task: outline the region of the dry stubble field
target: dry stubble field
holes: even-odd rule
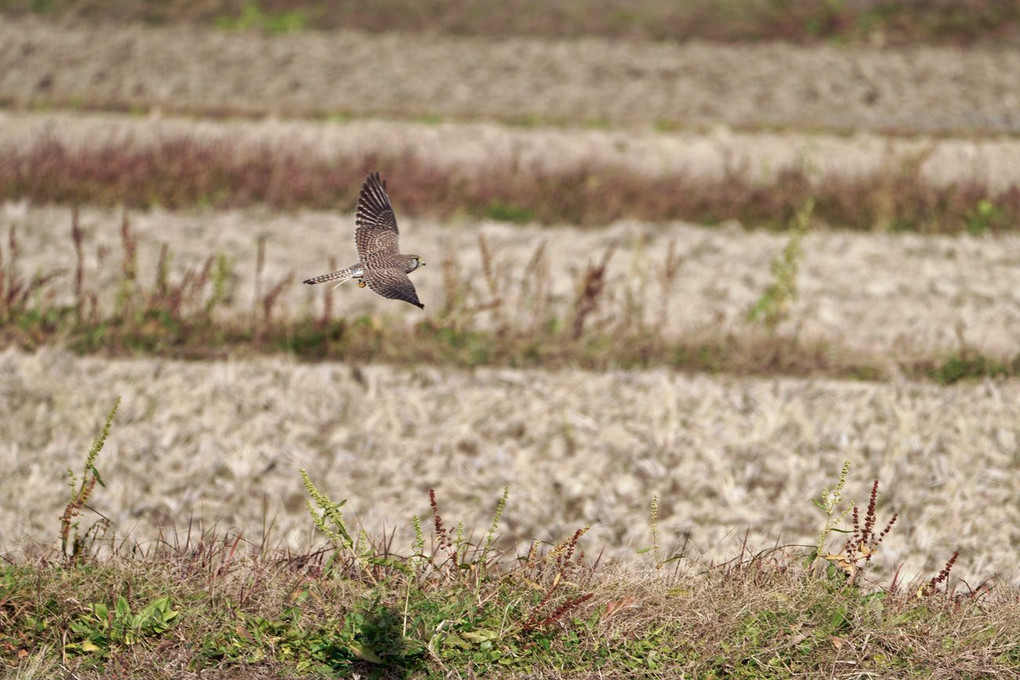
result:
[[[792,46],[778,43],[719,45],[693,40],[680,44],[592,39],[556,40],[524,38],[491,39],[396,33],[370,34],[347,30],[271,36],[195,29],[188,25],[154,29],[136,25],[78,24],[5,17],[0,27],[0,97],[9,104],[177,111],[279,115],[334,114],[410,116],[426,115],[645,125],[658,122],[695,125],[767,126],[878,131],[1012,134],[1020,128],[1016,112],[1020,101],[1020,53],[1011,49],[912,47],[884,49]]]
[[[108,484],[94,504],[132,538],[155,536],[156,526],[197,520],[258,535],[267,512],[289,546],[304,547],[310,539],[297,467],[305,467],[371,529],[397,526],[407,537],[412,514],[427,515],[427,489],[436,488],[450,515],[480,528],[504,484],[513,496],[505,527],[509,538],[554,540],[580,525],[593,524],[589,550],[607,546],[616,557],[649,544],[648,506],[653,495],[660,496],[663,539],[691,538],[690,553],[729,558],[748,527],[756,545],[811,542],[822,518],[808,500],[833,480],[843,459],[854,461],[853,494],[862,501],[872,477],[883,480],[883,512],[902,514],[880,562],[889,569],[902,562],[907,574],[929,572],[959,548],[959,573],[973,580],[999,573],[1015,580],[1018,515],[1017,395],[1015,382],[959,385],[842,383],[826,380],[694,376],[660,371],[586,372],[301,364],[283,357],[212,362],[77,357],[57,348],[30,355],[11,349],[3,357],[4,402],[10,415],[3,424],[4,497],[3,548],[54,539],[64,472],[77,464],[115,396],[125,400],[100,467]],[[786,332],[863,353],[930,353],[936,348],[955,349],[959,324],[968,343],[990,354],[1007,353],[1020,327],[1018,240],[818,233],[806,240],[801,294]],[[745,331],[745,311],[769,282],[768,261],[784,245],[782,234],[627,223],[596,230],[404,221],[405,240],[437,266],[444,252],[464,253],[462,275],[476,280],[475,301],[486,302],[476,237],[482,233],[517,289],[521,268],[539,240],[547,241],[553,298],[569,306],[571,271],[617,242],[608,283],[618,306],[625,290],[648,290],[647,317],[662,308],[656,283],[636,270],[635,259],[647,256],[657,267],[665,241],[676,238],[683,268],[667,303],[670,334]],[[153,273],[159,243],[171,240],[176,271],[212,252],[224,250],[236,258],[233,304],[223,312],[243,314],[251,307],[256,235],[268,233],[266,280],[294,275],[280,302],[282,314],[319,313],[322,294],[296,282],[324,267],[323,249],[346,249],[350,216],[313,213],[281,215],[251,210],[222,213],[141,213],[133,216],[142,272]],[[21,230],[21,264],[29,271],[72,259],[68,209],[8,205],[1,221]],[[117,212],[89,210],[83,212],[89,284],[111,297],[119,270]],[[336,292],[334,315],[378,312],[409,323],[418,317],[349,286]],[[415,276],[430,315],[443,295],[439,266]]]
[[[206,362],[78,357],[56,348],[29,354],[8,348],[0,358],[2,421],[0,550],[55,540],[66,469],[77,465],[116,395],[125,401],[99,466],[107,483],[93,501],[121,532],[143,542],[161,525],[185,526],[189,520],[259,535],[265,517],[274,518],[280,540],[302,548],[312,539],[296,468],[302,466],[368,528],[396,527],[408,534],[411,514],[427,515],[427,488],[436,488],[448,516],[481,529],[504,484],[512,490],[504,530],[514,540],[561,538],[579,525],[593,524],[587,550],[625,556],[650,543],[647,513],[652,494],[660,496],[662,542],[690,540],[687,554],[731,558],[747,529],[755,546],[811,542],[822,521],[809,499],[834,480],[843,459],[853,460],[852,495],[863,501],[872,478],[882,479],[882,515],[897,511],[901,517],[878,557],[886,574],[903,562],[905,576],[929,575],[960,549],[957,573],[975,583],[988,576],[1018,581],[1020,424],[1016,381],[943,386],[927,383],[865,383],[620,371],[601,372],[302,364],[282,357]],[[1008,130],[1016,80],[1002,83],[1003,55],[917,50],[872,58],[866,51],[751,49],[761,69],[806,67],[792,85],[771,70],[705,93],[711,103],[691,112],[670,101],[627,107],[670,77],[657,64],[684,58],[693,50],[723,69],[741,48],[646,48],[615,62],[598,41],[551,46],[437,41],[438,57],[404,62],[441,74],[444,50],[477,49],[478,83],[512,61],[511,82],[520,90],[551,78],[519,111],[465,83],[425,82],[411,70],[390,93],[409,102],[406,114],[505,115],[632,121],[623,112],[643,111],[647,122],[673,117],[740,124],[990,131]],[[349,113],[392,114],[396,104],[368,97],[365,111],[351,105],[360,81],[336,85],[343,63],[321,71],[299,62],[390,46],[393,38],[343,34],[346,52],[324,37],[274,38],[131,29],[109,42],[92,30],[5,21],[5,75],[0,88],[7,102],[74,101],[83,82],[101,98],[86,105],[159,106],[266,113],[260,101],[282,101],[321,113],[311,102]],[[1020,324],[1020,243],[1015,236],[975,239],[821,231],[806,239],[800,298],[785,332],[871,354],[956,349],[959,327],[967,343],[993,355],[1013,355]],[[444,294],[436,267],[446,250],[462,253],[466,273],[479,268],[477,237],[480,230],[507,265],[525,261],[539,239],[549,242],[553,288],[569,301],[569,274],[615,242],[610,291],[647,289],[634,264],[676,237],[684,265],[668,305],[672,334],[707,328],[740,333],[743,315],[770,280],[767,263],[785,242],[782,236],[739,229],[620,223],[603,230],[459,223],[441,224],[404,219],[405,240],[431,264],[415,279],[427,305]],[[349,215],[252,211],[132,214],[144,263],[154,263],[159,241],[172,245],[175,268],[218,249],[236,258],[236,309],[250,306],[255,239],[268,234],[267,280],[294,273],[294,284],[281,298],[281,312],[299,314],[322,301],[296,282],[324,268],[326,251],[349,256]],[[0,220],[20,226],[21,264],[28,272],[68,262],[69,209],[7,204]],[[222,56],[188,63],[166,93],[120,87],[155,79],[123,67],[115,52],[144,44],[150,56],[191,41]],[[97,291],[117,267],[117,213],[85,208],[87,266]],[[260,68],[276,74],[313,73],[263,100],[251,77],[223,77],[221,90],[207,87],[210,72],[229,73],[247,58],[272,59]],[[884,79],[877,99],[833,86],[803,93],[796,85],[821,72],[839,83],[844,65]],[[536,66],[530,60],[575,61],[584,65],[608,60],[631,84],[619,104],[605,104],[620,82]],[[412,319],[416,310],[388,307],[354,288],[337,291],[335,314],[375,312]],[[619,148],[610,132],[543,132],[580,155]],[[989,153],[995,168],[1010,168],[1009,152],[987,152],[996,142],[949,141],[945,173],[960,171],[956,159]],[[78,76],[66,63],[49,79],[22,56],[42,52],[50,65],[92,51]],[[48,114],[5,115],[5,130],[55,121],[59,133],[79,123]],[[976,64],[967,104],[954,97],[952,71]],[[102,123],[144,138],[143,122],[128,118]],[[740,137],[757,166],[762,137]],[[234,126],[258,137],[258,124],[227,122],[212,133]],[[557,106],[550,94],[565,79],[571,84]],[[757,83],[780,84],[765,103]],[[754,116],[776,100],[784,105],[763,118]],[[653,289],[647,301],[649,315],[660,308]],[[858,146],[852,138],[841,146],[847,159]],[[314,139],[324,128],[295,126]],[[399,177],[390,179],[399,212]],[[712,81],[715,70],[692,69]],[[789,145],[812,145],[791,134]]]
[[[871,478],[882,479],[882,516],[898,511],[901,519],[878,557],[885,574],[902,562],[905,576],[930,573],[959,549],[959,575],[976,582],[996,574],[1015,581],[1018,534],[1017,391],[1016,384],[882,384],[692,376],[665,371],[588,373],[577,371],[361,367],[299,363],[283,358],[214,362],[80,358],[57,349],[28,355],[8,350],[1,359],[7,413],[3,433],[4,548],[54,538],[65,469],[78,466],[90,439],[117,394],[124,399],[114,432],[99,465],[108,486],[98,491],[92,505],[136,541],[155,536],[155,525],[186,527],[190,519],[260,538],[264,521],[275,520],[277,537],[293,547],[307,547],[311,539],[297,467],[306,467],[322,488],[350,500],[347,508],[369,531],[396,527],[405,544],[410,542],[410,516],[429,516],[427,490],[436,488],[446,516],[482,529],[504,485],[512,492],[503,532],[512,540],[557,540],[590,522],[589,552],[605,547],[616,558],[651,544],[648,510],[652,494],[660,496],[660,538],[666,546],[689,536],[688,556],[733,557],[747,529],[753,546],[812,542],[822,519],[808,499],[833,480],[844,458],[855,462],[851,493],[863,502]]]

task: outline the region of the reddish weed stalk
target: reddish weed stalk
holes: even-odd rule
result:
[[[953,567],[959,555],[959,552],[954,552],[946,563],[941,571],[930,579],[927,583],[920,588],[917,593],[918,598],[930,597],[936,594],[939,585],[948,581]],[[947,587],[946,593],[950,592]]]
[[[606,285],[606,274],[609,263],[615,251],[615,246],[610,246],[604,253],[601,261],[597,264],[589,263],[579,285],[577,295],[574,302],[572,339],[576,340],[580,338],[584,330],[585,322],[596,309]]]
[[[0,247],[0,319],[10,319],[25,312],[29,301],[35,294],[41,291],[53,280],[63,274],[63,269],[54,269],[47,273],[35,274],[27,283],[21,280],[18,270],[18,260],[19,250],[17,238],[17,230],[15,226],[11,226],[9,231],[8,244],[8,255],[6,264],[4,260],[2,247]]]
[[[544,594],[520,628],[525,632],[548,626],[558,621],[571,611],[592,598],[594,594],[590,592],[578,596],[568,597],[549,612],[550,603],[560,592],[567,583],[572,581],[573,587],[581,587],[577,575],[582,567],[584,554],[576,552],[579,539],[587,532],[588,526],[576,530],[572,536],[554,547],[551,551],[542,555],[538,555],[536,545],[533,546],[525,567],[541,576],[544,566],[551,563],[553,567],[551,580],[547,583]]]
[[[898,514],[893,514],[882,531],[876,534],[874,530],[876,525],[877,517],[877,503],[879,480],[874,480],[863,525],[860,524],[859,512],[856,506],[852,509],[852,518],[853,530],[845,545],[844,550],[848,563],[855,565],[851,575],[851,581],[856,579],[862,569],[868,564],[880,545],[895,523],[898,518]]]

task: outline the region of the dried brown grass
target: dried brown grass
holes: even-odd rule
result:
[[[1015,185],[997,193],[976,180],[938,186],[922,177],[920,160],[884,168],[870,175],[814,177],[807,169],[784,169],[769,183],[751,180],[747,172],[734,169],[717,178],[678,174],[650,177],[626,168],[590,161],[575,168],[519,173],[511,164],[461,170],[415,158],[360,155],[323,160],[273,145],[234,147],[228,142],[176,138],[140,148],[131,142],[73,149],[53,140],[0,154],[0,199],[36,202],[178,209],[203,206],[225,209],[262,204],[280,210],[352,208],[361,178],[379,166],[400,179],[402,213],[446,218],[458,214],[554,224],[603,225],[624,218],[652,221],[683,220],[713,224],[733,218],[747,225],[783,228],[807,200],[815,200],[814,216],[828,224],[863,231],[916,231],[924,234],[1011,231],[1020,223],[1020,189]]]
[[[259,29],[269,32],[315,29],[357,28],[375,32],[405,31],[437,32],[488,37],[529,36],[556,38],[584,36],[683,41],[696,38],[727,42],[781,40],[804,44],[832,41],[845,43],[984,45],[1015,43],[1020,30],[1020,9],[1015,2],[995,2],[988,0],[921,3],[898,0],[834,3],[815,0],[790,4],[776,0],[754,0],[739,3],[702,0],[677,4],[666,0],[605,0],[595,3],[571,0],[551,6],[538,0],[472,4],[442,0],[423,2],[385,0],[367,5],[313,2],[306,0],[219,0],[151,2],[51,1],[41,7],[30,0],[6,0],[0,4],[0,11],[16,15],[31,12],[92,21],[122,21],[161,24],[184,22],[209,23],[230,29]]]
[[[679,578],[666,590],[660,585],[642,593],[630,587],[619,593],[605,616],[609,635],[627,636],[656,620],[684,630],[680,637],[701,653],[716,653],[725,673],[754,676],[789,677],[804,674],[850,677],[869,672],[899,672],[906,667],[896,660],[908,653],[918,654],[915,667],[945,677],[966,677],[988,673],[990,677],[1008,677],[1012,670],[996,669],[994,660],[1011,653],[1009,636],[1019,623],[1008,597],[986,607],[977,600],[943,598],[923,602],[895,589],[869,603],[866,597],[849,605],[843,594],[830,588],[822,581],[803,579],[787,554],[768,552],[744,558],[710,573],[706,583]],[[962,658],[951,650],[959,641],[983,638],[990,655],[963,653]],[[994,610],[995,623],[981,621]],[[811,669],[803,664],[807,657],[814,657]],[[918,617],[926,617],[926,624],[917,624]]]

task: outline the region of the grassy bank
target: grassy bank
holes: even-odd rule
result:
[[[510,2],[471,2],[387,0],[369,5],[301,0],[219,0],[152,2],[141,0],[111,3],[98,0],[2,0],[0,11],[15,15],[30,13],[48,17],[141,22],[157,25],[184,22],[212,25],[225,30],[260,30],[272,33],[353,28],[375,32],[390,31],[432,32],[491,37],[526,36],[553,38],[588,36],[682,42],[694,38],[726,42],[779,40],[802,44],[832,42],[840,44],[873,43],[896,45],[934,44],[951,45],[981,45],[1014,44],[1020,34],[1020,2],[984,0],[927,3],[881,0],[875,2],[811,0],[793,3],[776,0],[670,2],[666,0],[602,0],[594,11],[585,0],[568,0],[551,4],[535,0],[514,0]]]
[[[952,590],[941,581],[933,587],[853,585],[837,570],[826,576],[801,566],[801,556],[782,551],[740,555],[728,564],[714,567],[671,564],[659,570],[650,564],[623,569],[597,567],[569,540],[499,563],[468,542],[417,555],[394,548],[358,544],[353,551],[326,549],[300,555],[261,551],[245,537],[205,535],[152,545],[140,556],[97,559],[70,566],[45,558],[0,566],[0,662],[20,678],[46,678],[68,671],[79,677],[173,678],[178,677],[346,677],[373,674],[377,677],[444,677],[452,671],[484,673],[489,677],[605,677],[793,677],[866,673],[949,677],[1013,677],[1020,669],[1020,617],[1014,592]]]

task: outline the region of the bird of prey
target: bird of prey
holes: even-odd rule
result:
[[[424,305],[420,301],[408,274],[426,263],[419,256],[399,253],[397,221],[385,189],[385,181],[380,180],[379,172],[371,172],[363,185],[357,205],[356,218],[355,243],[359,258],[356,264],[333,272],[308,279],[302,283],[310,285],[335,281],[337,286],[351,279],[357,279],[359,287],[367,286],[374,292],[386,298],[402,300],[423,309]]]

